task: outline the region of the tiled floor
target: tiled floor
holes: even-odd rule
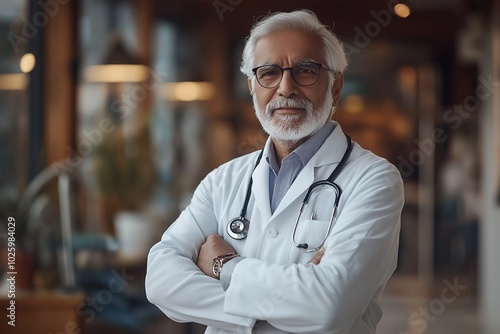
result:
[[[446,303],[439,299],[408,298],[389,296],[385,295],[382,300],[382,304],[384,309],[384,315],[378,327],[377,333],[386,334],[487,334],[482,328],[476,306],[474,301],[469,299],[457,299],[452,302]]]
[[[430,282],[424,283],[415,276],[408,276],[394,275],[388,283],[381,301],[384,311],[384,315],[378,326],[377,334],[488,334],[482,326],[476,298],[477,293],[474,275],[451,275],[436,277]]]

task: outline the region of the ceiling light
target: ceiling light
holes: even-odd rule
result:
[[[148,69],[145,65],[129,64],[108,64],[106,65],[96,65],[85,68],[83,73],[83,77],[86,82],[112,83],[141,82],[147,78],[148,73]]]
[[[215,89],[213,84],[209,82],[179,82],[175,83],[164,83],[164,95],[167,100],[174,101],[197,101],[208,100],[212,98],[215,92]]]
[[[20,64],[20,68],[23,73],[28,73],[32,71],[35,66],[36,62],[36,60],[35,56],[31,53],[26,53],[21,57]]]
[[[405,4],[401,3],[395,5],[394,10],[396,14],[397,15],[402,18],[405,18],[409,16],[411,12],[410,8]]]
[[[148,77],[148,68],[132,55],[125,46],[121,35],[117,34],[113,34],[110,39],[110,47],[104,59],[102,64],[94,65],[86,67],[83,71],[83,78],[86,82],[101,83],[125,83],[142,82]]]
[[[28,76],[25,74],[19,73],[15,73],[13,74],[0,74],[0,90],[22,90],[26,89],[28,82]]]

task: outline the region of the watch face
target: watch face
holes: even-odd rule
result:
[[[214,263],[213,268],[213,272],[216,277],[219,277],[222,266],[222,261],[219,259],[217,259]]]
[[[214,273],[215,278],[219,279],[224,263],[238,256],[240,255],[238,255],[233,253],[229,253],[229,254],[222,255],[217,257],[213,259],[212,270],[213,275]]]

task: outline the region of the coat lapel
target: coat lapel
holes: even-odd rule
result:
[[[255,200],[256,207],[260,212],[265,222],[267,222],[271,216],[270,202],[269,191],[269,166],[265,159],[263,158],[255,169],[252,175],[253,180],[252,191],[253,196]]]

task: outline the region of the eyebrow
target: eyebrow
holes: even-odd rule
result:
[[[268,61],[266,62],[265,62],[255,67],[265,66],[269,66],[276,65],[275,63]]]

